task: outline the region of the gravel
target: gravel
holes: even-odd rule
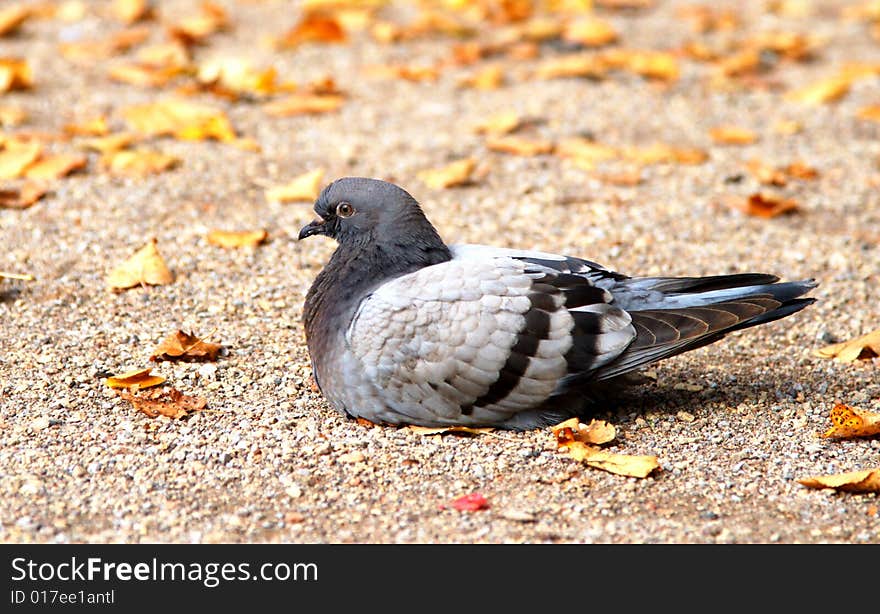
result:
[[[879,440],[821,440],[834,401],[880,411],[880,377],[872,363],[848,365],[813,357],[813,348],[880,328],[880,196],[880,124],[855,120],[857,110],[878,100],[877,78],[861,81],[838,103],[811,107],[788,102],[771,85],[724,92],[708,87],[709,66],[684,60],[681,79],[666,87],[623,72],[600,81],[565,79],[537,82],[515,76],[535,61],[511,64],[509,84],[495,91],[459,90],[457,82],[470,68],[448,67],[434,84],[365,77],[364,66],[393,61],[428,63],[449,57],[451,41],[439,37],[383,46],[360,34],[349,44],[275,51],[261,43],[268,34],[280,34],[297,20],[289,2],[225,2],[235,26],[195,51],[198,59],[220,54],[246,57],[300,83],[329,74],[350,97],[338,114],[272,119],[253,104],[204,98],[227,111],[238,132],[261,143],[260,154],[220,143],[161,140],[155,146],[184,160],[177,170],[137,180],[104,175],[92,159],[88,171],[59,181],[53,193],[26,211],[0,210],[0,270],[33,274],[35,282],[0,280],[0,484],[0,539],[4,542],[450,542],[709,543],[880,542],[877,496],[809,490],[796,481],[805,476],[878,467]],[[655,380],[596,410],[619,428],[612,452],[658,455],[663,470],[646,479],[627,478],[581,466],[558,454],[549,430],[476,436],[420,435],[405,428],[369,427],[335,414],[312,387],[300,316],[305,292],[334,247],[327,241],[295,242],[298,228],[312,217],[310,205],[266,202],[264,189],[320,166],[327,176],[364,175],[392,179],[414,194],[446,240],[543,249],[590,258],[629,274],[697,275],[757,270],[792,279],[816,277],[818,303],[799,314],[657,364]],[[121,107],[157,98],[157,91],[111,82],[104,75],[110,60],[72,70],[55,45],[75,27],[55,20],[35,20],[15,37],[0,39],[0,56],[26,56],[35,69],[35,90],[5,94],[0,103],[24,106],[31,117],[25,128],[56,133],[66,124],[107,112],[117,126]],[[490,152],[470,127],[507,107],[544,120],[533,134],[552,139],[588,132],[609,145],[664,143],[705,148],[712,155],[706,165],[650,165],[640,186],[609,185],[553,156],[519,157]],[[179,327],[223,343],[229,351],[214,364],[161,362],[153,368],[183,392],[207,397],[209,408],[180,420],[147,418],[103,384],[104,376],[147,365],[154,344]],[[862,22],[842,20],[837,2],[805,17],[764,13],[765,2],[735,3],[747,33],[777,30],[815,33],[829,40],[813,63],[784,63],[770,75],[788,89],[829,76],[847,61],[880,62],[880,46]],[[801,204],[800,213],[770,220],[750,218],[722,203],[761,189],[743,167],[751,157],[782,165],[799,159],[822,173],[814,182],[794,182],[781,191]],[[695,36],[670,1],[648,11],[604,13],[630,47],[667,49]],[[153,236],[177,278],[171,285],[109,293],[104,276]],[[438,191],[423,185],[416,174],[462,156],[476,156],[488,172],[475,185]],[[252,250],[221,250],[203,240],[210,228],[270,230],[269,243]],[[721,123],[756,129],[759,142],[739,147],[712,144],[708,131]],[[451,499],[477,491],[487,497],[489,509],[462,513],[449,506]],[[109,32],[119,26],[98,12],[82,23],[86,32]],[[770,128],[780,119],[801,122],[802,132],[781,137]],[[162,15],[182,16],[191,2],[159,2]]]

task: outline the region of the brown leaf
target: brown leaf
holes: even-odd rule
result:
[[[343,96],[336,94],[324,94],[296,93],[263,105],[263,109],[268,115],[276,117],[285,117],[308,114],[317,114],[335,112],[341,107],[345,100]]]
[[[183,418],[190,413],[204,409],[207,405],[207,400],[201,397],[187,395],[173,388],[168,389],[160,389],[137,395],[126,391],[118,391],[119,396],[131,402],[135,409],[145,414],[149,417],[154,418],[160,415],[175,419]]]
[[[305,14],[298,23],[284,35],[276,40],[276,47],[281,48],[290,48],[298,46],[304,43],[343,43],[347,41],[347,35],[341,24],[334,16],[316,12]]]
[[[160,173],[175,167],[180,163],[179,159],[173,156],[150,150],[138,149],[134,150],[110,150],[101,159],[102,165],[112,173],[137,177],[141,177],[151,174]],[[117,144],[125,140],[112,142],[114,143],[105,142],[104,145]]]
[[[486,139],[486,145],[490,150],[500,152],[524,156],[533,156],[550,153],[554,150],[554,145],[551,141],[540,139],[532,139],[521,137],[507,135],[509,136],[491,136]]]
[[[319,194],[324,174],[324,169],[319,168],[308,172],[298,176],[286,184],[273,187],[266,191],[266,197],[268,201],[286,202],[303,201],[311,202],[315,200]]]
[[[124,108],[122,114],[133,130],[148,135],[171,135],[182,140],[197,140],[214,139],[226,142],[237,140],[236,134],[229,121],[223,112],[211,106],[177,99],[167,99],[156,102]]]
[[[834,344],[815,350],[815,355],[824,358],[833,358],[841,362],[854,362],[858,360],[868,360],[880,356],[880,328],[867,334],[851,340],[840,343]]]
[[[716,143],[723,144],[748,145],[756,142],[758,138],[757,134],[751,130],[733,126],[718,126],[711,129],[710,136]]]
[[[868,470],[858,471],[830,475],[814,476],[798,480],[799,483],[808,487],[817,489],[830,488],[845,492],[860,493],[880,493],[880,468]]]
[[[167,379],[159,375],[151,375],[151,367],[137,369],[105,378],[105,383],[108,387],[116,389],[124,388],[131,389],[140,389],[147,388],[159,385],[165,382]]]
[[[756,193],[749,196],[745,202],[740,201],[738,205],[741,210],[748,215],[765,218],[771,218],[785,214],[793,213],[799,210],[799,206],[796,201],[789,199],[785,199],[761,193]]]
[[[204,341],[190,333],[179,330],[165,337],[153,351],[149,359],[153,361],[172,360],[195,361],[216,361],[219,351],[224,347],[220,344]]]
[[[427,427],[409,425],[407,428],[414,433],[425,436],[450,433],[455,434],[482,435],[493,432],[495,429],[490,427],[478,428],[463,426]]]
[[[16,4],[0,9],[0,38],[13,33],[31,16],[32,10],[23,4]]]
[[[476,166],[476,158],[464,158],[451,163],[441,168],[431,169],[425,170],[418,173],[418,177],[427,185],[433,189],[441,189],[460,186],[471,183],[472,174]]]
[[[63,177],[77,170],[85,168],[87,163],[87,159],[84,155],[68,154],[56,154],[54,155],[42,156],[38,161],[27,167],[24,176],[30,179],[55,180]]]
[[[229,231],[216,229],[208,232],[206,238],[209,243],[216,246],[227,248],[254,247],[264,242],[268,237],[268,232],[265,230],[243,231]]]
[[[107,281],[109,287],[116,292],[144,284],[153,285],[162,285],[172,283],[174,277],[164,261],[157,248],[157,240],[154,238],[109,274]]]
[[[592,419],[589,425],[582,424],[576,416],[550,428],[556,437],[558,445],[562,446],[575,441],[593,445],[598,445],[612,441],[616,436],[616,430],[613,425],[605,421]]]
[[[2,151],[0,151],[0,179],[13,179],[22,176],[26,169],[38,159],[42,152],[42,145],[36,142],[29,142],[11,141],[6,143]]]
[[[822,438],[834,438],[867,437],[880,434],[880,413],[870,411],[852,407],[842,403],[837,403],[832,409],[830,415],[832,426],[822,434]]]
[[[0,208],[23,209],[30,207],[39,200],[47,193],[47,189],[39,184],[28,183],[20,188],[0,189]]]

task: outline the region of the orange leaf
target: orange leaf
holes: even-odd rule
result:
[[[472,158],[465,158],[451,163],[444,167],[422,171],[417,175],[425,184],[434,189],[440,189],[459,186],[470,183],[472,174],[476,166],[476,159]]]
[[[47,189],[37,184],[27,183],[22,188],[0,189],[0,208],[23,209],[30,207],[46,194]]]
[[[263,109],[268,115],[278,117],[286,117],[307,114],[317,114],[337,111],[344,102],[343,96],[334,94],[319,94],[297,93],[263,105]]]
[[[514,132],[523,125],[523,120],[519,113],[512,111],[508,111],[499,113],[476,125],[474,129],[477,133],[501,135]]]
[[[186,45],[199,43],[209,36],[228,27],[229,20],[225,10],[220,6],[211,2],[203,2],[199,13],[185,18],[178,22],[169,26],[168,31],[170,36]]]
[[[60,49],[63,56],[70,60],[83,63],[89,63],[97,59],[108,58],[125,51],[147,39],[150,34],[150,29],[145,27],[137,27],[123,30],[115,33],[104,39],[69,42],[61,44]]]
[[[283,185],[273,187],[267,190],[266,194],[267,200],[280,202],[303,201],[314,201],[319,194],[324,174],[324,169],[319,168],[308,172],[298,176],[288,183]]]
[[[853,79],[845,75],[837,75],[792,91],[787,93],[785,97],[788,100],[809,104],[822,104],[836,101],[844,97],[849,91]]]
[[[347,39],[347,34],[335,17],[317,12],[307,14],[290,30],[276,41],[276,46],[280,48],[292,48],[304,43],[344,43]]]
[[[141,389],[156,386],[166,381],[165,377],[157,375],[151,375],[151,367],[133,370],[106,378],[105,383],[108,387],[118,389],[118,388]]]
[[[733,126],[718,126],[711,129],[710,134],[711,138],[717,143],[722,144],[727,144],[744,145],[751,144],[757,141],[757,135],[754,131]]]
[[[87,161],[86,157],[81,155],[67,154],[57,154],[55,155],[43,156],[38,161],[27,168],[24,174],[28,179],[37,179],[52,180],[61,178],[77,170],[85,168]]]
[[[142,177],[151,174],[160,173],[175,167],[179,164],[180,160],[173,156],[150,150],[109,150],[101,159],[102,165],[114,174]],[[127,142],[123,139],[110,143],[104,141],[103,145],[108,146]]]
[[[204,341],[191,333],[179,330],[164,338],[150,356],[150,361],[173,360],[196,361],[202,360],[213,361],[217,359],[217,355],[223,347],[221,344]]]
[[[106,117],[102,116],[98,116],[90,120],[79,123],[67,124],[64,128],[65,133],[77,136],[103,136],[109,133]]]
[[[878,122],[880,122],[880,105],[871,105],[860,108],[856,116],[860,119],[868,120]]]
[[[7,127],[17,126],[23,123],[27,118],[27,113],[23,108],[15,106],[0,106],[0,126]]]
[[[137,139],[133,133],[115,133],[104,136],[85,140],[82,144],[83,148],[94,150],[105,154],[109,154],[126,148]]]
[[[0,9],[0,37],[13,33],[31,16],[31,9],[23,4],[16,4],[2,9]]]
[[[129,25],[138,21],[148,19],[153,15],[151,0],[114,0],[112,10],[115,17],[124,23]]]
[[[617,33],[611,24],[606,21],[592,17],[578,19],[568,24],[561,35],[564,40],[580,44],[589,47],[598,47],[607,45],[617,41],[618,37]]]
[[[880,434],[880,413],[856,408],[838,402],[831,410],[830,417],[833,426],[821,435],[824,438],[868,437]]]
[[[157,249],[155,237],[109,274],[107,281],[109,287],[115,291],[119,291],[144,284],[155,285],[164,285],[172,282],[174,278]]]
[[[490,150],[517,155],[526,156],[532,156],[550,153],[554,150],[554,146],[552,142],[545,140],[537,140],[514,136],[492,136],[486,139],[486,145]]]
[[[480,435],[487,434],[492,432],[496,429],[489,427],[478,428],[463,426],[427,427],[409,425],[407,428],[414,433],[425,436],[451,433],[455,434]]]
[[[581,77],[600,79],[604,77],[607,71],[606,66],[597,56],[590,54],[577,54],[558,57],[542,62],[535,71],[534,76],[539,79],[547,79]]]
[[[33,142],[26,142],[12,141],[7,143],[2,151],[0,151],[0,179],[12,179],[21,176],[29,166],[35,162],[40,156],[42,152],[42,147],[39,143]]]
[[[798,480],[799,483],[808,487],[817,489],[830,488],[845,492],[860,493],[880,493],[880,468],[876,469],[810,477]]]
[[[268,236],[267,230],[243,231],[235,231],[211,230],[205,237],[210,244],[226,248],[250,247],[254,247],[264,242]]]
[[[111,80],[146,88],[155,88],[167,85],[170,81],[184,72],[184,68],[177,66],[160,66],[138,62],[129,62],[112,66],[107,72]]]
[[[154,418],[160,415],[175,419],[183,418],[190,413],[204,409],[207,405],[207,400],[203,398],[184,394],[178,390],[172,388],[150,391],[139,396],[126,391],[118,391],[119,396],[131,402],[135,409],[145,414],[150,418]]]
[[[488,66],[461,80],[459,84],[463,87],[468,87],[481,90],[489,90],[498,89],[504,83],[504,74],[503,70],[500,66],[495,65]]]
[[[772,218],[784,214],[792,213],[799,210],[799,206],[797,202],[793,200],[780,198],[759,193],[756,193],[749,196],[745,202],[740,204],[740,208],[748,215],[765,218]]]
[[[858,360],[863,360],[872,359],[880,356],[880,328],[867,334],[851,340],[840,343],[829,345],[815,351],[816,355],[823,358],[833,358],[841,362],[854,362]]]
[[[26,61],[18,58],[0,58],[0,93],[16,90],[30,89],[33,85],[33,80],[30,68]]]

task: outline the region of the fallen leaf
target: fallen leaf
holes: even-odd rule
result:
[[[303,201],[311,202],[315,200],[319,194],[324,174],[324,169],[319,168],[308,172],[298,176],[289,182],[285,184],[273,187],[266,191],[266,197],[268,201],[284,202]]]
[[[799,210],[799,206],[796,201],[789,199],[785,199],[760,193],[756,193],[749,196],[745,202],[739,201],[738,205],[741,210],[748,215],[765,218],[771,218],[785,214],[793,213]]]
[[[554,150],[554,145],[551,141],[540,139],[532,139],[521,137],[508,135],[506,136],[491,136],[486,139],[486,145],[490,150],[500,152],[524,156],[533,156],[550,153]]]
[[[229,121],[223,112],[211,106],[177,99],[167,99],[156,102],[128,107],[121,112],[133,130],[148,135],[171,135],[182,140],[195,140],[214,139],[225,142],[237,140],[236,134]]]
[[[837,75],[800,88],[787,93],[784,97],[788,100],[809,104],[822,104],[836,101],[842,98],[849,92],[853,79],[845,75]]]
[[[109,150],[101,159],[102,164],[110,173],[138,177],[143,177],[147,175],[163,172],[177,166],[180,162],[179,158],[151,150],[137,149],[135,150]],[[126,141],[117,140],[114,144]]]
[[[616,158],[620,155],[617,148],[602,144],[584,137],[570,137],[562,139],[558,142],[553,153],[561,157],[574,160],[579,166],[589,169],[594,168],[596,163]]]
[[[216,361],[219,351],[224,347],[220,344],[205,341],[190,333],[179,330],[165,337],[153,351],[149,358],[152,361],[172,360],[195,361]]]
[[[229,97],[234,98],[240,95],[263,96],[274,94],[280,91],[290,91],[296,87],[291,83],[278,83],[277,72],[273,67],[263,70],[257,70],[248,62],[239,58],[220,58],[201,64],[198,69],[197,78],[199,82],[213,91],[219,88],[218,94],[225,94]]]
[[[64,126],[64,132],[74,136],[106,136],[109,132],[109,128],[106,117],[102,116],[98,116],[88,120],[76,123],[71,123]]]
[[[515,111],[506,111],[494,115],[474,127],[475,132],[484,134],[499,135],[507,134],[515,131],[521,127],[524,122],[522,116]]]
[[[206,236],[208,243],[217,246],[227,248],[254,247],[264,242],[268,236],[267,230],[241,231],[229,231],[216,229],[208,232]]]
[[[27,118],[27,113],[23,108],[15,106],[0,106],[0,126],[7,127],[13,127],[22,124]]]
[[[627,49],[612,49],[602,53],[599,60],[608,67],[633,72],[646,78],[667,81],[672,81],[678,79],[680,72],[678,60],[674,54],[662,51]]]
[[[109,154],[124,149],[137,140],[137,136],[132,133],[123,132],[111,134],[105,136],[88,139],[82,142],[82,147],[100,152],[104,154]]]
[[[24,176],[30,179],[52,180],[61,178],[77,170],[85,168],[87,163],[87,159],[84,155],[70,154],[56,154],[41,157],[38,161],[27,167]]]
[[[286,33],[275,41],[276,47],[284,49],[298,46],[304,43],[342,43],[347,41],[347,34],[339,22],[334,16],[315,11],[304,15],[297,24]]]
[[[131,402],[135,409],[145,414],[149,417],[154,418],[160,415],[175,419],[186,417],[190,413],[204,409],[207,405],[207,400],[201,397],[187,395],[173,388],[153,390],[143,394],[133,394],[127,391],[118,391],[119,396]]]
[[[614,426],[606,421],[592,419],[589,425],[582,424],[578,418],[574,417],[550,428],[556,437],[558,447],[574,442],[596,445],[612,441],[616,435],[616,430]]]
[[[880,356],[880,328],[867,334],[851,340],[834,344],[815,350],[816,355],[823,358],[833,358],[841,362],[854,362],[857,360],[869,360]]]
[[[33,85],[33,80],[30,68],[26,61],[18,58],[0,58],[0,93],[16,90],[30,89]]]
[[[462,87],[467,87],[480,90],[492,90],[497,89],[503,85],[504,81],[504,72],[501,66],[495,65],[488,66],[460,80],[458,84]]]
[[[798,480],[799,483],[808,487],[819,489],[830,488],[845,492],[858,493],[880,493],[880,468],[868,470],[858,471],[830,475],[814,476]]]
[[[199,44],[209,36],[228,27],[229,21],[226,11],[220,6],[212,2],[203,2],[199,13],[184,18],[180,21],[169,26],[168,31],[170,36],[185,45]]]
[[[148,19],[153,16],[153,8],[151,0],[114,0],[112,7],[112,12],[117,19],[128,25],[139,21]]]
[[[599,47],[611,44],[617,41],[618,37],[617,33],[614,28],[609,22],[594,17],[578,18],[567,25],[562,33],[562,38],[567,41],[575,43],[588,47]]]
[[[788,181],[792,179],[807,180],[812,180],[818,177],[818,170],[799,162],[795,162],[783,167],[775,167],[767,165],[756,159],[752,159],[747,162],[746,166],[750,173],[760,182],[766,185],[771,185],[780,187],[787,185]]]
[[[832,426],[822,434],[822,438],[834,438],[867,437],[880,434],[880,413],[870,411],[852,407],[842,403],[837,403],[832,409],[830,415]]]
[[[478,435],[484,435],[492,432],[496,429],[489,427],[479,428],[463,426],[426,427],[410,425],[407,428],[414,433],[425,436],[452,433],[456,433]]]
[[[68,42],[60,44],[60,50],[63,56],[69,60],[85,64],[90,63],[98,59],[110,58],[131,48],[145,41],[150,36],[150,29],[146,27],[136,27],[118,31],[103,39]]]
[[[47,193],[47,188],[37,184],[27,183],[23,187],[19,188],[0,189],[0,208],[23,209],[30,207]]]
[[[111,80],[146,88],[156,88],[165,86],[173,79],[186,71],[183,67],[173,65],[165,66],[151,64],[140,62],[127,62],[110,67],[107,73]]]
[[[165,377],[158,375],[151,375],[151,367],[137,369],[105,378],[105,383],[108,387],[116,389],[140,389],[147,388],[159,385],[166,381]]]
[[[0,271],[0,278],[5,279],[11,279],[23,281],[31,281],[35,280],[34,276],[29,274],[20,274],[2,271]]]
[[[472,174],[476,166],[476,159],[472,158],[464,158],[451,163],[441,168],[424,170],[418,173],[418,177],[427,185],[433,189],[441,189],[465,185],[471,182]]]
[[[31,15],[31,9],[23,4],[16,4],[0,9],[0,37],[14,33]]]
[[[880,105],[870,105],[861,108],[857,111],[857,118],[871,121],[880,122]]]
[[[174,279],[157,248],[157,241],[155,237],[109,274],[107,281],[109,287],[116,292],[144,284],[153,285],[162,285],[171,283]]]
[[[450,504],[453,508],[459,511],[476,511],[488,509],[490,506],[487,500],[482,494],[476,493],[471,493],[452,500]]]
[[[620,150],[620,156],[625,159],[642,164],[674,163],[691,165],[702,164],[708,159],[708,155],[705,151],[695,148],[677,147],[659,143],[648,146],[626,147]]]
[[[543,62],[535,69],[534,76],[539,79],[574,78],[579,77],[583,78],[602,79],[607,73],[607,66],[594,54],[574,54],[553,58]]]
[[[615,428],[607,422],[594,420],[588,425],[582,425],[576,417],[551,427],[558,449],[566,452],[573,459],[592,467],[602,469],[616,474],[644,478],[660,467],[656,456],[636,456],[610,453],[595,446],[613,440],[616,435]]]
[[[0,151],[0,179],[12,179],[22,176],[26,169],[40,157],[43,148],[38,142],[28,142],[12,141],[6,143],[2,151]]]
[[[791,135],[796,134],[802,131],[803,127],[800,122],[793,120],[778,120],[773,124],[773,129],[777,134],[786,135]]]
[[[372,76],[377,78],[394,79],[401,79],[413,82],[431,82],[436,81],[439,77],[439,72],[437,67],[428,65],[402,64],[393,64],[389,65],[376,65],[369,67],[367,72]]]
[[[745,145],[755,143],[759,137],[754,131],[733,126],[718,126],[711,129],[710,134],[711,138],[717,143],[722,144],[726,144]]]
[[[640,169],[630,169],[630,170],[613,173],[597,173],[592,176],[605,184],[621,186],[636,186],[641,184],[644,180],[643,174]]]
[[[345,100],[343,96],[335,94],[324,94],[296,93],[265,104],[261,107],[268,115],[276,117],[286,117],[307,114],[316,114],[327,113],[336,111],[341,107]]]
[[[632,477],[644,478],[648,476],[660,467],[657,456],[616,454],[602,450],[591,448],[584,458],[578,458],[589,466],[607,471],[615,474]],[[582,444],[585,448],[589,446]]]

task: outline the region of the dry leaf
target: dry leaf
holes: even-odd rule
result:
[[[118,392],[119,396],[131,402],[134,408],[152,418],[162,415],[174,419],[182,418],[193,412],[203,410],[207,405],[207,400],[203,398],[184,394],[178,390],[172,389],[160,389],[137,395],[124,391]]]
[[[534,76],[539,79],[547,79],[580,77],[596,79],[601,79],[606,75],[607,67],[595,54],[577,54],[558,57],[544,61],[535,71]]]
[[[747,167],[750,173],[760,182],[767,185],[780,186],[785,186],[790,179],[812,180],[818,177],[818,171],[799,162],[795,162],[783,167],[775,167],[769,166],[756,159],[747,162]]]
[[[710,136],[716,143],[723,144],[745,145],[755,143],[759,137],[754,131],[733,126],[718,126],[710,130]]]
[[[87,163],[87,159],[84,155],[68,154],[56,154],[41,157],[38,161],[27,167],[24,176],[30,179],[53,180],[61,178],[77,170],[85,168]]]
[[[749,196],[745,202],[738,202],[739,208],[748,215],[765,218],[771,218],[785,214],[793,213],[799,210],[799,206],[796,201],[789,199],[785,199],[760,193],[756,193]]]
[[[173,65],[163,66],[138,62],[129,62],[111,66],[107,73],[111,80],[146,88],[156,88],[165,86],[173,79],[186,71],[183,67]]]
[[[335,16],[314,12],[306,14],[291,30],[276,40],[275,44],[279,48],[291,48],[306,43],[342,43],[347,41],[347,34]]]
[[[851,340],[840,343],[834,344],[815,350],[816,355],[823,358],[833,358],[841,362],[854,362],[857,360],[867,360],[880,357],[880,328],[867,334]]]
[[[517,155],[526,156],[532,156],[551,153],[555,147],[551,141],[539,139],[531,139],[509,135],[507,136],[490,136],[486,141],[486,145],[490,150]]]
[[[16,90],[30,89],[33,85],[33,80],[30,68],[26,61],[18,58],[0,58],[0,93]]]
[[[145,41],[150,36],[150,29],[145,27],[137,27],[123,30],[115,33],[104,39],[69,42],[61,44],[60,49],[63,56],[69,60],[84,63],[90,63],[97,59],[109,58],[125,51]]]
[[[0,153],[0,179],[13,179],[21,176],[29,166],[35,162],[40,156],[42,152],[42,147],[39,143],[33,142],[12,141],[7,143]]]
[[[558,446],[562,446],[572,442],[578,441],[586,444],[597,445],[612,441],[616,435],[616,430],[614,426],[606,421],[592,419],[589,425],[582,424],[576,416],[552,427],[551,430],[556,437]]]
[[[160,173],[175,167],[180,163],[179,159],[173,156],[150,150],[138,149],[140,150],[109,150],[101,159],[102,165],[113,174],[126,175],[136,177],[143,177],[150,174]],[[112,144],[127,142],[123,139]]]
[[[857,117],[860,119],[869,120],[871,121],[880,122],[880,105],[871,105],[860,108],[857,113]]]
[[[153,351],[149,359],[153,361],[172,360],[195,361],[216,361],[219,351],[224,347],[220,344],[204,341],[191,333],[179,330],[165,337]]]
[[[554,153],[559,156],[573,160],[580,166],[590,169],[594,167],[597,162],[613,159],[618,157],[619,153],[616,148],[598,143],[590,139],[583,137],[569,137],[558,142],[555,148]]]
[[[476,159],[472,158],[465,158],[451,163],[442,168],[430,169],[419,172],[418,176],[425,184],[434,189],[441,189],[460,186],[471,183],[471,177],[476,165]]]
[[[860,493],[880,493],[880,468],[871,470],[857,471],[831,475],[815,476],[797,480],[798,482],[808,487],[817,489],[830,488],[845,492]]]
[[[104,154],[109,154],[126,148],[138,138],[132,133],[116,133],[105,136],[89,139],[82,142],[82,146],[87,149],[94,150]]]
[[[605,184],[630,187],[640,185],[644,180],[641,169],[630,169],[630,170],[613,173],[597,173],[592,176]]]
[[[419,435],[427,436],[450,433],[457,433],[473,435],[484,435],[492,432],[496,429],[489,427],[479,428],[463,426],[427,427],[410,425],[406,428]]]
[[[228,27],[229,19],[224,9],[220,6],[211,2],[202,2],[200,13],[185,18],[169,27],[168,31],[170,36],[186,45],[201,43],[209,36]]]
[[[616,436],[615,428],[606,422],[593,420],[590,425],[582,425],[577,418],[571,418],[551,428],[558,448],[567,452],[570,457],[589,466],[621,475],[644,478],[660,467],[656,456],[637,456],[616,454],[602,450],[594,445],[609,442]]]
[[[15,106],[0,106],[0,126],[7,127],[13,127],[22,124],[27,118],[27,113],[23,108]]]
[[[880,434],[880,413],[870,411],[852,407],[842,403],[837,403],[832,409],[830,415],[832,427],[822,434],[823,438],[869,437]]]
[[[3,271],[0,271],[0,279],[11,279],[23,281],[31,281],[35,280],[34,276],[29,274],[20,274]]]
[[[208,232],[206,239],[210,244],[226,248],[254,247],[264,242],[268,236],[267,230],[241,231],[228,231],[215,229]]]
[[[158,240],[154,238],[109,274],[107,281],[109,287],[115,291],[119,291],[144,284],[155,285],[162,285],[171,283],[174,277],[166,265],[156,246]]]
[[[475,132],[484,134],[497,135],[507,134],[518,130],[523,124],[523,118],[515,111],[505,111],[492,116],[474,127]]]
[[[159,385],[165,382],[167,379],[159,375],[151,375],[151,367],[149,367],[130,371],[117,375],[105,378],[105,383],[108,387],[116,389],[124,388],[129,389],[140,389],[147,388]]]
[[[0,9],[0,37],[14,33],[31,15],[31,9],[23,4],[16,4],[2,9]]]
[[[153,14],[153,9],[151,0],[114,0],[112,7],[112,12],[117,19],[128,25],[141,20],[149,19]]]
[[[587,17],[578,19],[569,23],[565,28],[562,34],[562,38],[567,41],[576,43],[588,47],[598,47],[607,45],[617,41],[618,36],[612,25],[606,21],[592,17]]]
[[[66,124],[64,128],[65,133],[75,136],[103,136],[109,134],[109,128],[106,117],[102,116],[98,116],[89,120],[77,123]]]
[[[406,65],[394,64],[392,65],[376,65],[368,68],[368,73],[373,77],[389,79],[401,79],[414,82],[436,81],[439,77],[439,72],[437,68],[433,66],[419,65]]]
[[[229,121],[223,112],[211,106],[175,99],[168,99],[157,102],[127,107],[122,112],[125,119],[135,131],[148,135],[171,135],[182,140],[195,140],[214,139],[226,142],[237,140],[236,134]]]
[[[305,201],[309,202],[313,201],[318,197],[325,170],[320,168],[300,175],[288,183],[270,188],[266,192],[267,201],[287,202],[298,201]]]
[[[788,100],[810,104],[820,104],[827,103],[839,100],[847,94],[853,81],[851,77],[844,75],[838,75],[806,86],[790,92],[784,97]]]
[[[778,120],[773,124],[773,129],[777,134],[786,135],[791,135],[796,134],[802,131],[803,127],[801,123],[794,120]]]
[[[600,60],[608,67],[629,71],[650,79],[669,81],[678,79],[680,71],[676,56],[668,52],[649,50],[613,49],[602,53]]]
[[[268,115],[278,117],[286,117],[307,114],[319,114],[337,111],[344,102],[344,97],[336,94],[322,94],[296,93],[263,105],[263,109]]]
[[[459,85],[463,87],[468,87],[481,90],[491,90],[498,89],[504,83],[504,72],[501,66],[495,65],[488,66],[460,80]]]
[[[0,189],[0,208],[23,209],[30,207],[47,193],[47,188],[37,184],[28,183],[20,188]]]
[[[282,91],[290,91],[296,87],[290,83],[280,84],[277,79],[277,71],[273,68],[262,70],[257,70],[248,62],[239,58],[220,58],[204,63],[199,66],[197,77],[198,81],[207,87],[217,89],[216,93],[226,93],[228,97],[234,98],[241,94],[261,96],[266,96]]]
[[[682,148],[659,143],[648,146],[622,148],[619,155],[623,158],[641,164],[673,163],[684,164],[702,164],[708,159],[708,155],[705,151],[694,148]]]

